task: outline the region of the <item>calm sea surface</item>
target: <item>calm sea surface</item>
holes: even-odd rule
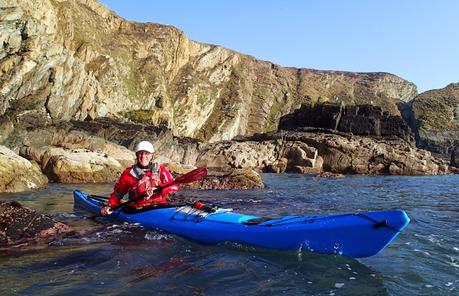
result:
[[[182,194],[214,202],[223,207],[250,214],[269,215],[333,213],[342,213],[377,210],[404,209],[412,219],[408,228],[383,252],[373,257],[356,260],[336,255],[270,251],[231,243],[212,245],[202,244],[159,231],[147,230],[135,225],[83,219],[89,214],[73,207],[72,189],[79,189],[96,194],[109,194],[113,185],[70,185],[52,184],[37,193],[0,195],[1,200],[15,200],[67,223],[82,233],[82,237],[68,238],[54,243],[50,247],[0,252],[0,295],[243,295],[459,295],[459,176],[409,177],[347,177],[339,179],[328,179],[305,175],[276,174],[263,174],[267,189],[246,191],[182,191]]]

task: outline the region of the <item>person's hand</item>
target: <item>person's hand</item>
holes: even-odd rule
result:
[[[110,206],[105,206],[101,208],[101,214],[104,216],[109,215],[113,212]]]

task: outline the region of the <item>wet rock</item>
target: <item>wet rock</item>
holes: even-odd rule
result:
[[[70,227],[47,216],[40,214],[35,211],[23,206],[17,202],[10,202],[0,201],[0,247],[9,247],[26,245],[31,243],[46,242],[57,238],[60,236],[71,232]]]
[[[288,159],[283,157],[279,159],[273,162],[275,163],[271,164],[268,164],[266,168],[265,169],[266,172],[277,173],[282,173],[286,171],[288,163]]]
[[[317,177],[319,177],[333,179],[343,178],[344,176],[343,174],[339,174],[328,172],[322,172],[318,174],[317,173]]]
[[[189,184],[185,184],[181,185],[181,188],[194,189],[249,189],[264,188],[264,184],[260,175],[255,171],[249,168],[245,168],[243,169],[234,169],[229,173],[222,175],[210,175],[206,176],[203,180],[197,181]]]
[[[3,146],[0,146],[0,192],[16,192],[27,191],[40,188],[47,184],[47,178],[40,170],[39,166],[18,155],[11,150]]]

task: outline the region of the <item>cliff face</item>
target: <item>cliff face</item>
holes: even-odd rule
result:
[[[408,119],[416,133],[417,145],[422,148],[427,149],[436,153],[447,155],[451,155],[454,151],[455,147],[459,147],[459,83],[453,83],[444,88],[428,91],[419,95],[409,103],[411,112],[408,115]]]
[[[286,68],[217,46],[190,41],[183,32],[173,27],[156,24],[128,22],[93,0],[64,1],[60,0],[1,0],[0,5],[0,113],[2,117],[0,128],[8,133],[13,130],[21,118],[34,116],[51,121],[76,119],[81,120],[103,117],[127,117],[136,121],[162,124],[170,128],[176,136],[185,136],[211,142],[230,139],[236,136],[276,130],[280,117],[290,113],[304,103],[339,101],[350,105],[367,103],[380,106],[392,114],[399,114],[397,106],[399,100],[408,101],[417,95],[415,85],[389,73],[357,73]]]
[[[313,106],[304,105],[291,114],[281,117],[279,125],[279,130],[294,130],[306,127],[313,127],[322,128],[355,135],[360,135],[373,137],[394,138],[394,137],[402,139],[414,146],[414,136],[408,124],[399,116],[395,116],[382,111],[381,107],[369,105],[342,106],[330,104],[317,104]]]

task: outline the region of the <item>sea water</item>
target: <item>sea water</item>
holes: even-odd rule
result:
[[[204,244],[159,231],[144,229],[141,225],[109,222],[103,219],[98,221],[85,219],[89,214],[73,207],[72,191],[76,189],[102,195],[110,194],[112,184],[94,185],[73,185],[51,184],[38,192],[0,195],[1,200],[16,200],[27,206],[48,214],[71,225],[80,235],[59,240],[47,245],[0,252],[0,295],[7,295],[226,295],[459,295],[459,175],[422,177],[392,176],[351,176],[335,179],[322,178],[309,175],[281,174],[263,174],[266,189],[242,191],[181,191],[181,195],[215,203],[222,207],[249,214],[274,216],[295,214],[350,213],[364,211],[402,209],[411,217],[411,224],[384,250],[375,256],[356,260],[337,255],[314,254],[299,250],[295,252],[272,251],[233,243],[213,245]]]

